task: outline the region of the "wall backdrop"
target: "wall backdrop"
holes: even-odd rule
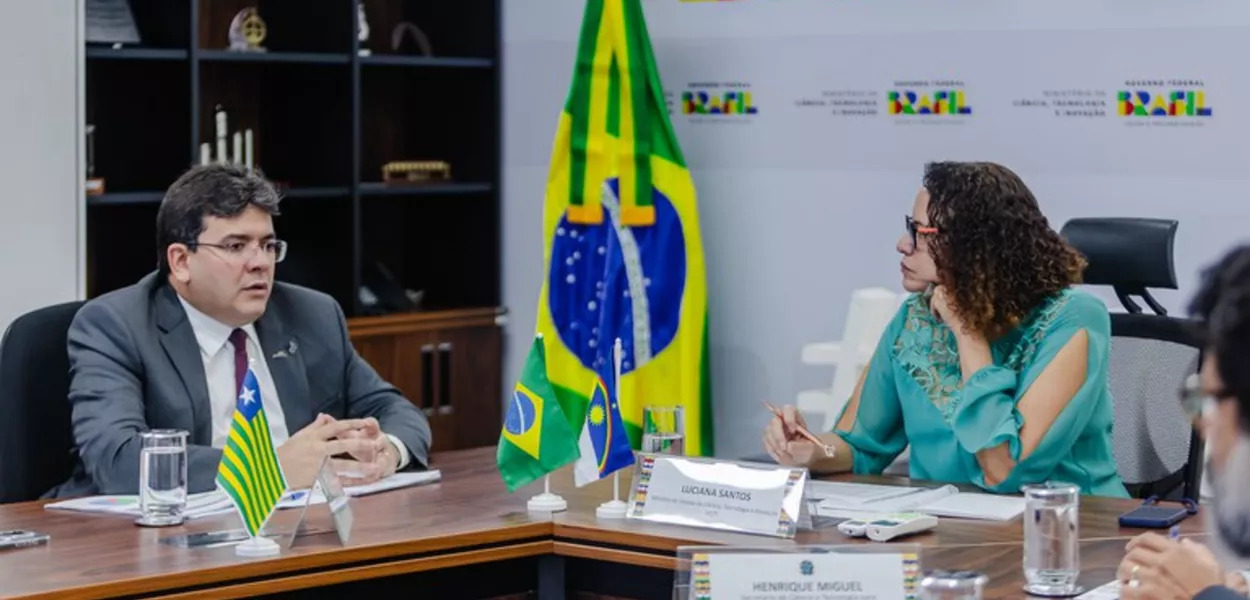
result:
[[[798,390],[829,384],[833,372],[802,366],[798,356],[804,343],[838,338],[851,292],[867,285],[900,289],[896,245],[927,160],[994,160],[1015,169],[1035,192],[1053,227],[1079,216],[1143,216],[1179,219],[1176,258],[1181,290],[1157,295],[1169,310],[1182,310],[1201,269],[1234,243],[1250,239],[1250,118],[1241,103],[1250,96],[1250,72],[1240,66],[1250,51],[1250,4],[1242,0],[1202,0],[1182,3],[1153,0],[950,0],[938,4],[921,0],[731,0],[713,1],[643,0],[643,4],[677,133],[696,182],[707,263],[717,455],[729,457],[758,453],[765,415],[758,401],[791,402]],[[557,119],[568,90],[584,3],[580,0],[515,0],[505,3],[505,77],[504,300],[511,313],[505,348],[505,385],[511,389],[531,340],[542,274],[542,193]]]
[[[0,40],[0,107],[0,210],[0,331],[22,313],[42,306],[81,298],[83,293],[83,214],[85,210],[82,129],[82,0],[51,2],[5,3],[5,15],[20,26],[8,28]]]

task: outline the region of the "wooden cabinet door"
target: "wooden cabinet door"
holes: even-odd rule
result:
[[[494,445],[498,440],[502,418],[501,372],[502,366],[501,331],[493,311],[461,311],[441,314],[416,314],[399,317],[359,318],[352,323],[352,341],[362,357],[374,367],[382,378],[394,385],[416,406],[424,412],[430,424],[433,440],[431,452]]]
[[[454,424],[447,433],[453,437],[451,443],[453,448],[470,448],[496,444],[499,438],[502,416],[501,381],[501,330],[497,325],[440,331],[438,349],[438,390],[435,413],[454,417]]]
[[[408,331],[392,335],[382,335],[365,337],[355,340],[354,344],[363,358],[378,372],[379,376],[399,389],[406,398],[425,413],[430,423],[433,441],[431,451],[447,449],[443,444],[447,436],[435,414],[435,403],[437,395],[437,357],[438,353],[436,331]]]

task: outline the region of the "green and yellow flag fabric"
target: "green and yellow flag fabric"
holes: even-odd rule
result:
[[[257,380],[250,366],[246,372],[237,398],[227,442],[222,450],[216,481],[232,500],[249,536],[257,537],[288,487],[272,439]]]
[[[577,436],[563,413],[555,392],[547,378],[543,338],[536,336],[521,374],[508,405],[497,449],[497,460],[499,471],[510,492],[578,459],[580,455]]]
[[[557,128],[545,193],[544,230],[545,275],[538,308],[537,329],[548,339],[548,375],[573,426],[582,424],[598,366],[611,361],[614,341],[620,337],[624,347],[618,400],[632,446],[638,449],[643,406],[650,404],[685,407],[687,452],[692,455],[712,454],[706,281],[694,186],[674,133],[639,0],[588,0],[570,91]]]

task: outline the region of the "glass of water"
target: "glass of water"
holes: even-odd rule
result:
[[[685,428],[683,407],[677,406],[665,406],[649,405],[644,407],[642,442],[641,452],[684,456],[684,438]]]
[[[981,600],[984,587],[989,580],[983,573],[972,571],[955,571],[937,570],[926,573],[921,582],[921,598],[925,600]]]
[[[187,431],[158,429],[141,433],[141,442],[139,472],[139,495],[140,515],[135,522],[145,526],[165,526],[178,525],[183,523],[188,491]]]
[[[1025,498],[1023,567],[1026,581],[1025,591],[1032,595],[1051,597],[1068,597],[1078,595],[1084,591],[1077,583],[1080,570],[1078,516],[1079,512],[1079,488],[1073,484],[1054,482],[1042,483],[1023,487]]]

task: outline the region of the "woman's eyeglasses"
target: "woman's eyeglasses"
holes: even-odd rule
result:
[[[938,228],[920,224],[909,215],[905,215],[906,224],[906,228],[910,236],[913,247],[917,247],[919,234],[931,235],[938,233]]]

